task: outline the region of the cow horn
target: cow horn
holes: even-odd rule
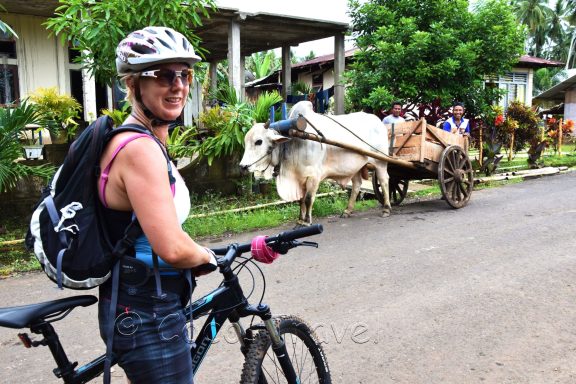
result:
[[[270,119],[269,121],[268,119],[264,125],[264,126],[267,130],[270,126]]]

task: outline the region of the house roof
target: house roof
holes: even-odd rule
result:
[[[522,55],[516,65],[518,67],[538,68],[551,67],[561,67],[565,65],[565,63],[558,61],[551,60],[535,57],[527,55]]]
[[[550,100],[558,102],[563,102],[565,99],[565,94],[567,90],[573,89],[576,85],[576,74],[538,95],[533,100]]]
[[[323,20],[319,18],[306,18],[262,12],[251,13],[243,12],[236,8],[221,7],[216,10],[209,12],[210,18],[202,18],[202,26],[195,29],[195,33],[202,39],[201,47],[209,51],[205,56],[206,60],[222,60],[227,58],[228,52],[228,33],[230,21],[238,21],[240,28],[241,56],[248,56],[253,53],[278,48],[284,45],[296,46],[301,43],[320,39],[346,33],[349,28],[349,23]],[[3,0],[2,3],[8,12],[13,13],[49,17],[53,15],[56,8],[60,5],[58,0]]]
[[[292,64],[292,69],[296,69],[304,67],[317,65],[320,66],[327,63],[333,63],[335,55],[332,53],[316,57],[310,60],[294,64]],[[353,48],[345,51],[345,58],[352,57],[357,50],[357,48]]]
[[[333,65],[335,55],[333,53],[320,56],[313,59],[291,65],[291,70],[298,72],[304,70],[312,69],[316,67],[321,67],[326,64]],[[244,87],[259,87],[279,84],[280,80],[279,75],[282,69],[277,69],[272,73],[259,79],[246,83]],[[358,49],[356,47],[345,51],[345,59],[351,58]]]
[[[203,26],[195,30],[198,36],[202,38],[202,47],[210,51],[206,58],[210,60],[221,60],[227,58],[228,50],[228,39],[222,38],[228,35],[229,24],[232,19],[240,24],[241,56],[248,56],[254,53],[279,48],[285,45],[296,46],[301,43],[334,36],[338,34],[345,34],[349,28],[348,23],[322,20],[320,19],[289,16],[263,12],[251,13],[242,12],[237,9],[227,8],[219,8],[218,12],[210,12],[210,19],[203,19]]]

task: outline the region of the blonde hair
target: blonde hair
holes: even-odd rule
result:
[[[136,77],[138,75],[132,74],[128,74],[123,76],[119,79],[119,87],[125,94],[125,98],[123,99],[132,105],[135,105],[135,95],[132,89],[127,85],[127,81],[128,79]]]

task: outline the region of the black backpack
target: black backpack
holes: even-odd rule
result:
[[[128,131],[150,134],[144,127],[137,125],[128,125],[113,129],[112,118],[103,115],[85,129],[71,145],[63,163],[54,176],[48,186],[43,189],[42,196],[33,213],[26,239],[26,246],[34,252],[47,276],[58,284],[59,288],[65,287],[73,289],[89,289],[100,285],[110,278],[113,266],[119,259],[133,249],[133,242],[142,232],[137,220],[133,220],[126,229],[123,238],[116,244],[112,244],[106,229],[102,224],[103,207],[97,194],[97,182],[100,171],[99,163],[103,150],[110,139],[117,133]]]

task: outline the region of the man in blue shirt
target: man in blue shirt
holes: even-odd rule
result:
[[[463,118],[464,110],[463,104],[459,103],[455,103],[452,108],[452,116],[443,125],[443,129],[449,132],[454,133],[465,136],[470,136],[470,125],[468,119]]]

